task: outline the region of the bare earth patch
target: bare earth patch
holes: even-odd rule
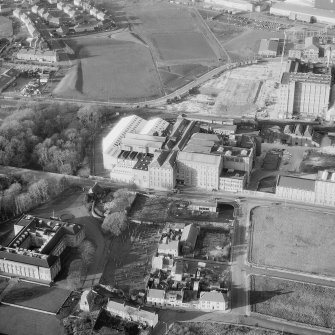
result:
[[[257,276],[252,276],[251,282],[250,302],[252,306],[252,311],[292,321],[330,328],[335,326],[335,308],[334,304],[335,294],[335,289],[327,287],[323,287],[310,284],[296,282],[269,277]]]

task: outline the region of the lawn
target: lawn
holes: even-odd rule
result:
[[[42,313],[38,312],[30,311],[25,309],[2,305],[0,307],[0,320],[6,322],[0,322],[0,334],[20,335],[24,334],[45,335],[45,334],[52,335],[57,335],[64,334],[64,330],[60,320],[55,316]]]
[[[334,215],[321,212],[314,212],[291,207],[286,207],[278,206],[260,207],[254,208],[251,213],[251,222],[253,230],[251,237],[251,253],[249,256],[252,262],[259,265],[271,267],[272,266],[287,269],[331,276],[335,276],[335,256],[334,241],[335,237],[334,222],[335,218]]]
[[[106,101],[111,100],[123,101],[128,100],[137,101],[157,98],[164,94],[156,68],[149,49],[142,44],[105,38],[96,38],[88,37],[84,39],[82,38],[72,39],[70,43],[76,50],[80,63],[70,71],[68,75],[61,81],[55,91],[58,96],[100,100]]]
[[[252,304],[252,311],[292,321],[330,328],[335,327],[335,308],[334,304],[335,294],[335,289],[327,287],[323,287],[310,284],[296,282],[275,278],[259,276],[253,276],[251,279],[250,303]]]
[[[216,61],[216,55],[210,47],[206,40],[202,34],[198,32],[181,32],[177,34],[173,33],[156,33],[151,35],[151,38],[155,47],[158,51],[161,60],[166,61],[179,61],[199,59],[210,60]]]
[[[59,310],[70,294],[70,291],[54,287],[49,287],[22,282],[18,282],[6,293],[4,299],[3,297],[3,302],[10,303],[15,305],[27,307],[45,311],[55,313]]]

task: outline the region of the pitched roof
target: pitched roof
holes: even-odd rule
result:
[[[310,191],[314,191],[315,189],[315,180],[291,176],[279,176],[278,182],[278,186],[287,188],[303,190]]]
[[[182,232],[181,239],[180,241],[182,242],[186,242],[190,244],[194,247],[196,243],[197,237],[199,232],[197,228],[194,224],[190,224],[186,226],[185,227]]]
[[[149,289],[147,295],[148,298],[163,299],[165,299],[165,291],[163,290],[153,289]]]
[[[226,302],[226,300],[223,294],[223,293],[216,291],[213,291],[209,292],[201,292],[200,295],[200,299],[198,300],[203,301],[220,302]]]

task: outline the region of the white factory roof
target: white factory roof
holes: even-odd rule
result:
[[[170,124],[166,121],[160,118],[155,118],[148,121],[147,122],[140,132],[140,134],[153,135],[156,131],[160,132],[166,129],[169,125]]]
[[[119,121],[113,128],[105,138],[103,138],[103,152],[107,152],[116,144],[114,143],[121,139],[125,136],[125,132],[129,127],[129,132],[135,132],[142,122],[146,121],[145,120],[135,115],[130,115],[132,116],[125,117],[119,120]],[[138,124],[137,126],[135,125]]]

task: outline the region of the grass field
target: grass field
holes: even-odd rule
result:
[[[14,307],[2,305],[0,307],[0,334],[20,335],[24,334],[45,335],[45,334],[52,335],[57,335],[64,334],[64,329],[62,325],[60,320],[55,316]]]
[[[198,32],[181,32],[177,34],[173,33],[156,33],[151,35],[152,40],[154,45],[158,51],[161,60],[175,61],[178,60],[185,61],[183,60],[191,61],[195,59],[199,59],[210,60],[216,61],[216,56],[212,49],[209,46],[206,40],[202,34]]]
[[[334,303],[335,295],[335,289],[331,288],[318,286],[310,284],[290,281],[275,278],[259,276],[252,276],[251,282],[250,302],[252,306],[252,311],[288,320],[324,327],[331,328],[335,326],[335,307]]]
[[[273,266],[288,269],[331,276],[335,276],[334,262],[335,264],[335,249],[334,242],[335,238],[334,221],[334,215],[318,212],[313,212],[292,207],[273,206],[269,207],[257,207],[251,211],[251,220],[253,228],[250,259],[254,263],[269,267]]]
[[[25,282],[19,282],[12,287],[5,295],[2,301],[20,306],[37,309],[49,312],[56,313],[61,307],[70,294],[70,291],[53,287],[49,287],[27,283]]]
[[[13,25],[12,21],[8,18],[3,16],[0,16],[0,38],[4,38],[11,37],[13,34]]]
[[[63,97],[77,97],[85,99],[128,101],[142,101],[146,99],[153,99],[159,97],[164,93],[162,89],[159,77],[149,49],[141,44],[127,41],[122,41],[103,38],[98,39],[88,37],[75,39],[75,46],[72,39],[69,43],[76,48],[77,54],[80,62],[59,84],[54,93]]]

